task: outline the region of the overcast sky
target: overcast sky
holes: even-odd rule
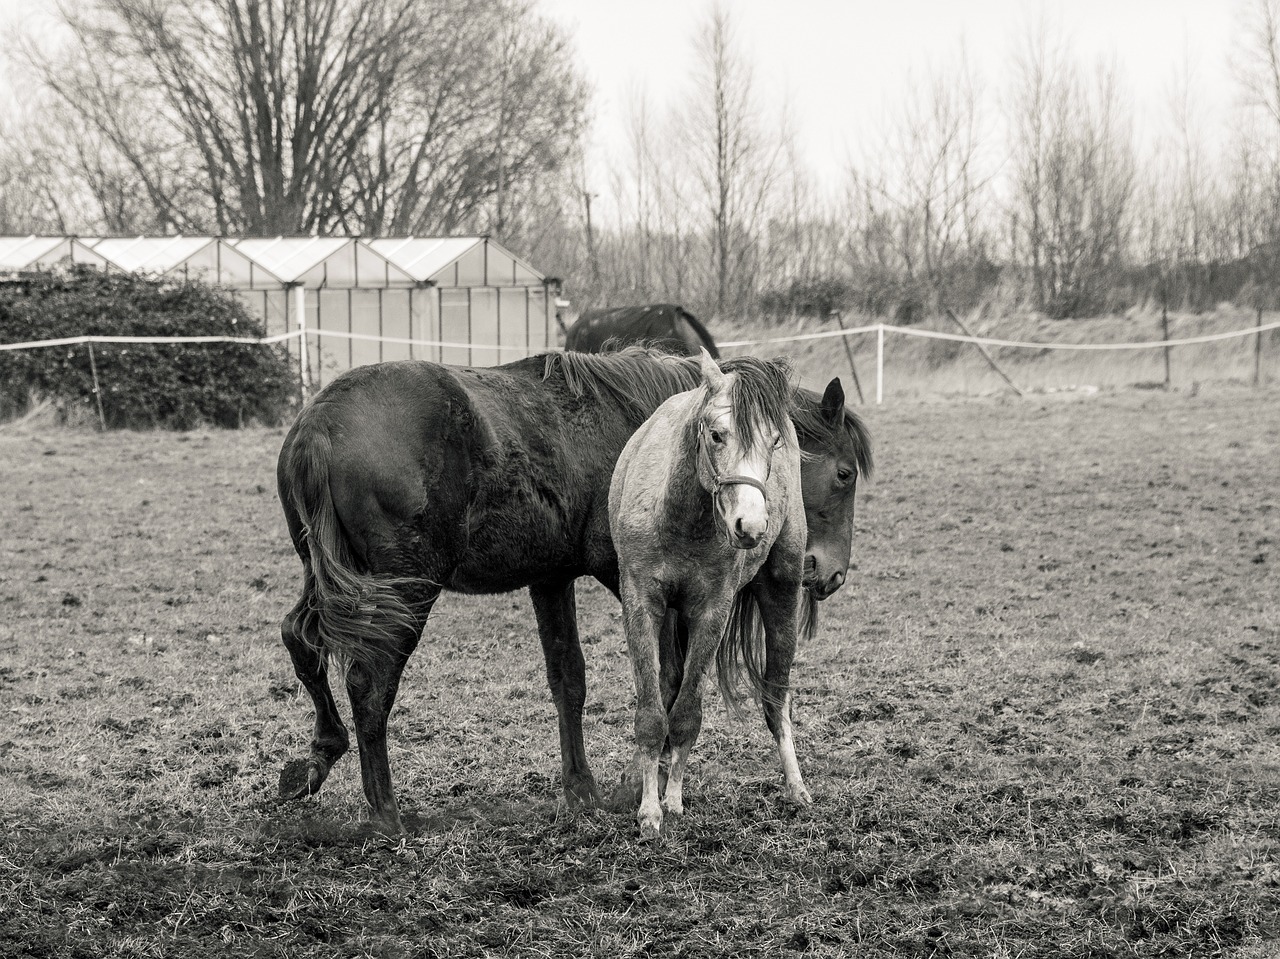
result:
[[[753,64],[762,101],[775,110],[785,97],[792,105],[804,158],[824,182],[835,180],[914,77],[922,80],[931,68],[957,61],[962,43],[988,91],[990,106],[998,109],[1014,47],[1041,12],[1059,26],[1083,65],[1114,56],[1131,94],[1140,141],[1149,142],[1167,127],[1169,90],[1179,66],[1190,55],[1210,140],[1218,137],[1236,97],[1230,62],[1231,49],[1241,44],[1241,0],[728,0],[726,4],[743,52]],[[694,38],[712,0],[536,0],[546,14],[572,30],[581,67],[595,86],[593,144],[597,167],[603,155],[624,153],[626,105],[632,90],[644,89],[655,108],[678,101],[688,87]]]
[[[962,45],[984,85],[993,116],[1008,85],[1007,69],[1031,22],[1043,15],[1058,25],[1082,64],[1113,56],[1132,97],[1139,142],[1147,145],[1169,128],[1168,98],[1175,73],[1189,56],[1194,69],[1196,93],[1210,144],[1220,138],[1238,96],[1230,62],[1242,44],[1243,0],[725,0],[742,52],[752,63],[765,120],[772,120],[788,102],[804,160],[823,184],[838,183],[851,158],[858,158],[913,79],[923,81],[930,70],[957,61]],[[591,169],[602,180],[609,158],[620,164],[625,151],[627,101],[638,90],[645,91],[656,113],[679,101],[690,87],[695,35],[713,0],[534,0],[546,14],[567,27],[574,39],[578,65],[594,87]],[[0,0],[0,30],[30,29],[55,9],[57,0]],[[22,91],[3,91],[16,100]]]

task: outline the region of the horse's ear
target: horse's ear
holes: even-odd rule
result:
[[[835,377],[828,384],[822,398],[821,405],[821,411],[824,419],[833,424],[841,421],[844,415],[845,395],[839,377]]]
[[[718,365],[705,348],[700,348],[699,355],[700,368],[703,380],[713,392],[718,392],[722,387],[724,380],[724,375]]]

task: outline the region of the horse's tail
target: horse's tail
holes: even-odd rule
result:
[[[740,702],[737,690],[742,683],[744,675],[752,690],[752,698],[762,704],[781,706],[785,689],[772,688],[765,676],[766,639],[758,599],[749,587],[739,591],[732,604],[724,635],[716,653],[717,680],[722,696],[731,709],[736,711]],[[816,634],[817,602],[812,593],[806,589],[800,599],[797,640],[807,642]]]
[[[682,320],[687,324],[702,347],[706,349],[712,358],[719,360],[721,356],[720,351],[713,337],[705,325],[695,316],[683,307],[677,306],[675,319],[676,323]],[[691,343],[690,347],[696,356],[696,345]]]
[[[417,628],[419,619],[400,591],[410,584],[422,585],[416,580],[375,576],[359,569],[339,520],[330,488],[332,442],[327,430],[301,424],[291,439],[287,463],[282,455],[280,483],[281,500],[292,505],[298,516],[309,562],[310,578],[308,594],[302,615],[302,636],[318,637],[319,651],[344,669],[353,664],[373,665],[386,659],[403,640],[406,631]]]

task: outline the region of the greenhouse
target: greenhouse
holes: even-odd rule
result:
[[[302,380],[315,389],[352,366],[387,360],[416,358],[463,365],[494,365],[555,347],[554,294],[545,276],[495,241],[485,236],[376,238],[326,237],[229,238],[225,237],[0,237],[0,274],[45,269],[67,261],[152,276],[200,279],[233,290],[265,325],[268,334],[305,330],[306,364],[297,340],[290,340],[290,351],[299,358]]]

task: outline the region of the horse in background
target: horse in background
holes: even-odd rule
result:
[[[705,351],[700,359],[701,387],[667,399],[627,442],[615,468],[609,492],[609,523],[618,559],[623,618],[637,692],[634,772],[639,772],[641,799],[637,816],[643,838],[658,836],[664,812],[681,815],[684,770],[702,724],[702,682],[713,657],[716,661],[722,690],[730,697],[730,663],[741,662],[763,704],[766,721],[776,741],[790,801],[806,805],[812,801],[800,775],[791,731],[789,677],[797,643],[797,618],[807,538],[802,492],[800,447],[790,416],[795,396],[787,363],[743,356],[718,366]],[[659,803],[659,757],[669,745],[671,759],[665,792]],[[669,610],[678,614],[683,629],[674,634],[666,628]],[[757,616],[764,632],[749,628]],[[725,633],[732,621],[742,628]]]
[[[567,351],[596,353],[619,349],[628,345],[643,345],[680,355],[695,356],[704,348],[713,358],[719,358],[719,351],[710,333],[696,317],[677,304],[657,304],[585,311],[566,333],[565,347]]]

